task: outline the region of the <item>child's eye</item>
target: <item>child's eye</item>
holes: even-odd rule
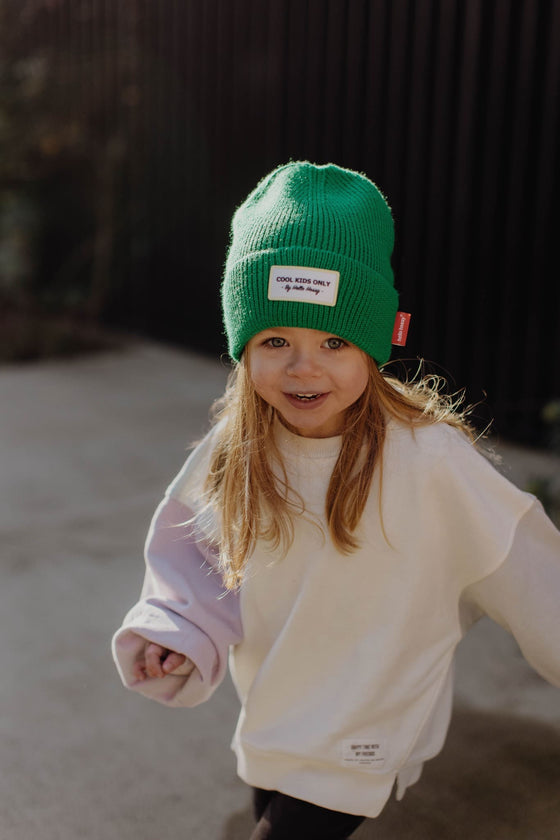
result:
[[[265,341],[265,345],[267,345],[275,348],[279,348],[285,346],[286,340],[280,337],[271,337]]]
[[[336,337],[332,337],[327,339],[325,343],[329,349],[336,350],[341,348],[347,344],[343,339]]]

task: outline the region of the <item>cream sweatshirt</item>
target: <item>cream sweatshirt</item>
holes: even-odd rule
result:
[[[548,680],[560,686],[560,536],[534,497],[515,488],[458,432],[442,423],[411,431],[391,421],[384,450],[380,509],[379,475],[375,476],[358,532],[360,550],[341,556],[325,534],[324,505],[326,488],[340,448],[340,438],[312,439],[297,437],[278,424],[276,434],[292,487],[305,501],[306,515],[296,517],[294,544],[282,559],[272,555],[265,544],[257,543],[240,593],[224,593],[216,568],[215,525],[200,518],[194,526],[183,525],[199,508],[199,493],[211,453],[214,430],[193,453],[169,489],[154,518],[146,546],[146,576],[142,595],[113,639],[113,652],[124,685],[170,706],[192,706],[205,700],[222,681],[228,659],[242,707],[233,741],[240,777],[252,785],[275,790],[336,810],[373,817],[380,813],[396,782],[398,796],[420,776],[423,762],[437,754],[443,745],[451,713],[453,654],[467,627],[486,613],[513,633],[530,663]],[[186,654],[197,666],[192,673],[136,682],[131,669],[146,639]]]

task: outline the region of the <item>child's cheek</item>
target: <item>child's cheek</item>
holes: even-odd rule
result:
[[[251,382],[257,394],[262,397],[266,399],[266,394],[268,390],[267,385],[267,381],[265,376],[263,376],[262,372],[258,369],[252,369],[251,374]]]

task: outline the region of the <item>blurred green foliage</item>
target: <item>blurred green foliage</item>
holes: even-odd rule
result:
[[[560,455],[560,398],[549,401],[543,408],[541,414],[542,419],[548,431],[548,445],[556,454]]]
[[[30,358],[45,354],[67,353],[72,347],[92,346],[92,335],[100,335],[100,321],[112,283],[118,282],[116,269],[119,229],[124,222],[119,199],[119,177],[129,141],[121,114],[137,104],[132,80],[134,73],[134,40],[127,36],[129,20],[122,10],[119,28],[110,15],[94,20],[94,6],[81,0],[24,0],[0,4],[0,334],[0,359]],[[63,4],[67,20],[67,33],[53,32],[53,20]],[[105,74],[109,52],[118,78]]]

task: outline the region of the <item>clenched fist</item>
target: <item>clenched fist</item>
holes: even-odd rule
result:
[[[194,663],[184,655],[167,649],[157,644],[150,642],[146,642],[142,655],[135,662],[133,668],[135,678],[139,680],[144,680],[148,677],[158,678],[162,678],[169,674],[188,675],[194,668]]]

